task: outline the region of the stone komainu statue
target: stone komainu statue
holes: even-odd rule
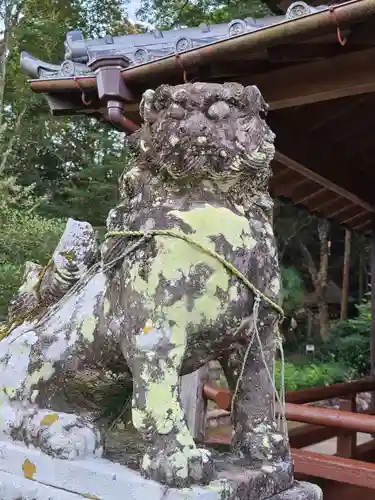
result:
[[[110,212],[107,222],[108,236],[100,250],[97,246],[90,224],[71,221],[45,272],[29,264],[26,281],[11,306],[10,317],[13,325],[0,344],[0,438],[35,446],[50,456],[69,459],[99,456],[103,453],[105,427],[94,409],[81,408],[69,390],[69,383],[82,372],[90,370],[116,377],[130,372],[133,380],[132,420],[136,428],[151,437],[151,444],[141,463],[141,471],[145,476],[171,486],[184,487],[194,483],[207,484],[215,475],[210,452],[197,448],[186,425],[179,398],[179,376],[192,372],[214,358],[221,362],[230,385],[237,390],[233,406],[233,450],[247,465],[256,466],[290,460],[287,438],[279,432],[274,420],[272,372],[278,313],[267,301],[255,302],[255,296],[240,276],[244,276],[272,301],[278,302],[280,280],[276,247],[271,222],[272,203],[268,191],[274,136],[263,118],[267,108],[256,86],[245,88],[238,84],[213,84],[196,83],[171,87],[166,85],[145,93],[140,107],[145,126],[130,139],[135,152],[132,168],[122,176],[120,183],[122,202]],[[254,337],[253,313],[257,309],[257,332],[262,345]],[[232,264],[238,272],[225,268],[225,262]]]

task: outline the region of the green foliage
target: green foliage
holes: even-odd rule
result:
[[[72,217],[90,222],[94,227],[103,227],[108,213],[118,202],[118,180],[123,171],[129,168],[130,160],[128,151],[121,135],[97,123],[80,122],[77,127],[74,138],[67,134],[65,140],[60,144],[55,146],[60,160],[53,160],[43,167],[40,161],[40,156],[35,162],[40,168],[29,169],[23,173],[21,180],[24,185],[35,183],[37,194],[42,197],[45,192],[49,194],[48,198],[40,203],[39,212],[48,217]],[[66,149],[66,140],[70,147]]]
[[[96,36],[106,33],[114,34],[128,31],[129,25],[124,22],[123,1],[116,0],[9,0],[10,9],[0,26],[0,46],[4,55],[0,61],[0,222],[1,228],[0,255],[0,319],[5,317],[9,300],[20,284],[26,259],[45,263],[62,233],[65,224],[60,220],[69,216],[87,220],[96,226],[103,226],[108,212],[117,202],[117,179],[127,165],[126,147],[123,136],[91,119],[53,118],[43,97],[31,92],[27,83],[27,78],[20,70],[19,60],[21,51],[25,50],[40,59],[59,64],[63,61],[64,41],[67,31],[76,28],[82,29],[86,36]]]
[[[1,233],[0,244],[0,320],[6,317],[9,301],[20,285],[23,274],[26,261],[33,261],[44,265],[48,260],[63,232],[65,224],[62,220],[46,219],[34,214],[30,214],[13,209],[2,210],[0,218],[0,229]]]
[[[42,60],[59,64],[63,61],[64,41],[67,31],[78,27],[87,36],[97,36],[106,33],[116,34],[130,29],[124,20],[123,2],[119,0],[50,0],[11,0],[19,5],[20,15],[10,18],[9,41],[7,38],[8,57],[0,62],[0,196],[5,191],[15,190],[19,186],[24,187],[33,186],[34,195],[40,199],[39,210],[41,214],[54,217],[72,215],[79,219],[87,219],[95,225],[103,224],[108,211],[109,199],[116,201],[117,177],[126,165],[121,155],[126,151],[123,136],[89,118],[51,118],[45,98],[30,91],[26,77],[20,70],[19,60],[21,51],[26,50]],[[6,74],[5,93],[1,94],[2,73]],[[8,188],[8,178],[16,181]],[[72,202],[72,214],[67,210]],[[0,45],[3,40],[0,26]]]
[[[304,295],[305,291],[303,281],[297,270],[293,267],[287,267],[281,266],[282,291],[281,291],[283,303],[284,312],[286,316],[290,316],[298,310],[303,305]]]
[[[322,353],[326,358],[330,358],[346,365],[350,367],[351,377],[355,378],[369,374],[371,361],[370,345],[371,343],[371,302],[364,302],[357,307],[358,311],[358,316],[347,321],[338,321],[333,323],[331,327],[331,340]]]
[[[331,384],[343,382],[346,377],[347,369],[342,364],[330,362],[315,364],[307,360],[303,363],[294,363],[286,362],[285,365],[284,378],[286,391],[292,391],[304,389],[317,386],[323,386]],[[279,389],[281,378],[281,365],[279,361],[276,362],[276,385]]]
[[[140,8],[137,13],[138,17],[143,21],[156,25],[160,28],[167,29],[177,26],[197,26],[202,22],[214,24],[229,21],[236,18],[257,17],[262,17],[270,13],[268,7],[260,0],[228,0],[224,3],[220,0],[195,0],[191,1],[181,0],[142,0]]]

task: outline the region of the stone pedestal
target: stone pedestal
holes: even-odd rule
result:
[[[218,479],[207,486],[178,490],[165,487],[155,482],[143,479],[138,472],[122,465],[113,463],[105,459],[99,459],[70,461],[51,458],[41,452],[19,445],[2,442],[0,446],[0,500],[73,500],[83,498],[106,500],[142,500],[146,499],[159,500],[266,500],[322,500],[321,490],[313,485],[305,483],[288,484],[289,470],[277,471],[265,468],[258,471],[244,468],[232,463],[225,468],[219,466]]]

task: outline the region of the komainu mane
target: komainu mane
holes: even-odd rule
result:
[[[267,108],[257,88],[231,84],[194,83],[172,87],[164,85],[144,94],[141,110],[145,126],[130,139],[135,153],[132,168],[122,176],[120,183],[122,202],[110,212],[107,222],[108,235],[97,256],[94,232],[88,224],[71,221],[41,283],[33,271],[13,302],[11,319],[26,318],[22,324],[15,323],[0,344],[0,439],[16,440],[38,448],[50,456],[68,459],[100,456],[105,446],[105,424],[95,411],[82,407],[66,388],[84,370],[119,377],[130,372],[133,380],[132,420],[136,428],[151,437],[151,444],[141,463],[141,471],[145,476],[175,488],[208,483],[216,475],[210,453],[196,447],[187,427],[179,398],[179,376],[193,371],[214,358],[221,362],[230,385],[238,388],[233,407],[233,451],[244,463],[256,467],[290,461],[288,440],[274,422],[273,383],[269,376],[274,358],[280,282],[277,254],[271,221],[272,203],[268,191],[274,136],[264,120]],[[257,300],[246,279],[272,301]],[[48,309],[43,311],[42,302],[50,290]],[[258,337],[254,338],[254,320]]]

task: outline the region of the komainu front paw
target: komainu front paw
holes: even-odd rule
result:
[[[215,477],[213,463],[210,452],[204,449],[199,449],[195,448],[176,452],[168,455],[162,449],[153,457],[147,454],[144,457],[142,462],[141,471],[145,477],[174,488],[184,488],[196,484],[204,485],[209,483]]]
[[[55,413],[39,412],[30,423],[30,433],[31,441],[35,443],[43,452],[53,457],[70,460],[81,458],[102,456],[102,450],[100,433],[94,426],[75,414]]]

